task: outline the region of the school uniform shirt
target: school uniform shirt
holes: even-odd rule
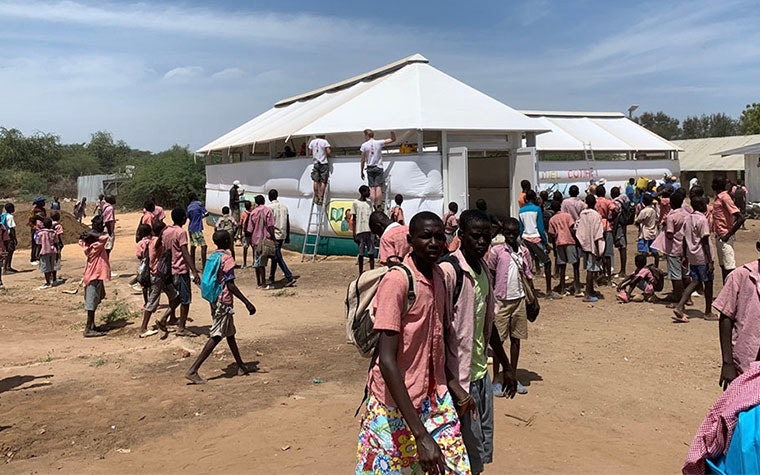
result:
[[[144,259],[147,248],[151,241],[151,237],[149,236],[141,239],[136,245],[135,254],[136,258],[140,259]]]
[[[382,150],[385,145],[385,140],[369,139],[361,145],[360,150],[361,152],[366,154],[366,166],[370,166],[383,167]]]
[[[199,232],[203,231],[203,217],[209,213],[207,211],[201,202],[196,200],[190,203],[187,208],[188,227],[188,231],[193,232]]]
[[[712,211],[711,215],[712,221],[712,232],[717,236],[724,236],[732,229],[735,223],[735,213],[741,212],[731,198],[728,192],[724,191],[717,195],[712,205]]]
[[[222,304],[232,306],[233,304],[233,294],[228,288],[227,283],[235,279],[234,269],[236,264],[234,258],[226,252],[220,251],[215,252],[223,252],[221,263],[217,276],[218,282],[223,283],[223,287],[217,301]]]
[[[634,271],[636,277],[638,277],[644,281],[646,285],[644,290],[645,294],[650,294],[654,293],[654,288],[655,278],[653,274],[649,268],[645,266],[638,271]]]
[[[251,212],[248,210],[243,210],[241,214],[241,225],[245,233],[247,233],[247,229],[248,219],[249,217]]]
[[[251,245],[256,246],[264,239],[269,237],[269,232],[266,230],[271,226],[275,226],[275,220],[272,211],[268,206],[260,205],[253,209],[250,214],[248,220],[247,230],[251,237]]]
[[[651,206],[647,206],[640,210],[636,222],[639,226],[639,238],[648,241],[654,240],[657,235],[657,211]]]
[[[391,209],[390,216],[391,220],[396,223],[404,223],[404,214],[403,210],[401,206],[395,206]]]
[[[684,227],[684,234],[683,239],[686,246],[686,257],[689,265],[704,265],[708,263],[702,244],[703,237],[709,237],[710,233],[709,225],[707,219],[703,213],[696,211],[687,217]]]
[[[487,263],[490,270],[494,276],[494,295],[497,300],[514,300],[525,296],[524,290],[521,283],[518,265],[520,266],[528,279],[533,279],[532,266],[532,259],[526,245],[520,244],[516,252],[506,243],[492,247],[488,254]]]
[[[683,255],[683,235],[684,227],[689,215],[688,212],[681,208],[677,208],[669,212],[665,220],[662,230],[650,247],[669,255],[679,257]],[[667,233],[672,233],[673,237],[668,239]]]
[[[561,211],[549,219],[549,234],[556,236],[555,243],[557,246],[574,245],[575,241],[572,234],[572,229],[575,223],[575,221],[569,213]]]
[[[63,235],[63,229],[62,225],[58,222],[57,221],[53,221],[53,229],[55,232],[55,236],[58,237]]]
[[[670,198],[666,197],[661,197],[658,199],[659,211],[659,225],[663,225],[667,216],[671,210],[670,202]]]
[[[426,398],[433,393],[442,396],[447,392],[447,382],[445,370],[445,350],[443,342],[443,319],[446,309],[447,292],[442,271],[438,265],[434,265],[432,278],[428,279],[417,269],[410,255],[404,261],[414,275],[417,288],[416,299],[403,316],[408,300],[408,279],[406,274],[399,270],[390,270],[380,283],[373,305],[375,313],[374,330],[379,331],[387,330],[399,333],[397,364],[413,406],[418,409]],[[392,397],[377,363],[368,373],[368,390],[383,406],[398,407]]]
[[[326,139],[316,138],[309,142],[308,147],[314,160],[314,163],[327,164],[328,162],[326,149],[330,147],[329,143]]]
[[[164,249],[171,251],[171,269],[173,275],[180,275],[188,273],[189,270],[183,258],[182,246],[188,246],[188,238],[187,233],[183,228],[176,225],[173,225],[166,228],[163,233],[163,243]]]
[[[113,206],[109,203],[105,202],[102,207],[101,217],[104,224],[111,222],[115,222],[115,214]]]
[[[580,215],[578,220],[575,225],[576,229],[576,236],[582,248],[585,252],[589,252],[598,257],[603,256],[605,248],[604,233],[601,217],[597,211],[593,209],[585,209]]]
[[[533,242],[546,242],[546,236],[544,228],[543,213],[542,209],[537,205],[533,203],[528,203],[519,209],[520,234],[521,238]]]
[[[380,264],[386,265],[389,257],[399,257],[401,261],[413,250],[408,242],[407,237],[409,233],[409,228],[405,225],[401,225],[397,223],[391,223],[385,230],[380,238],[379,257]]]
[[[146,210],[144,210],[143,215],[141,219],[141,224],[144,224],[152,227],[154,223],[155,218],[154,213]]]
[[[83,279],[83,285],[86,287],[91,282],[95,280],[105,281],[110,280],[111,270],[109,258],[105,248],[106,241],[108,240],[108,236],[105,234],[99,237],[94,243],[88,244],[81,240],[79,242],[87,259]]]
[[[287,233],[287,227],[289,212],[287,206],[281,203],[277,200],[274,200],[268,205],[272,212],[274,220],[274,231],[275,239],[280,240],[285,240]]]
[[[46,255],[53,254],[57,253],[56,240],[57,242],[55,231],[52,229],[42,229],[37,232],[37,243],[40,247],[39,255]]]
[[[158,267],[161,260],[166,249],[167,249],[163,243],[163,241],[161,246],[158,245],[158,237],[152,236],[147,247],[149,255],[149,266],[151,275],[155,276],[158,272]],[[162,236],[166,231],[165,229]]]
[[[749,369],[751,363],[755,361],[760,347],[760,273],[757,260],[735,269],[727,277],[723,289],[713,303],[713,307],[722,314],[733,320],[734,324],[732,335],[733,351],[733,361],[738,370],[743,373]]]
[[[474,364],[478,367],[480,355],[475,355],[476,343],[482,337],[484,342],[488,342],[497,309],[496,300],[489,281],[485,300],[479,303],[476,288],[476,280],[473,271],[467,262],[461,249],[451,254],[458,260],[463,273],[461,290],[458,299],[454,302],[454,293],[456,285],[456,272],[451,264],[441,263],[440,267],[444,274],[445,278],[447,301],[450,305],[451,311],[446,330],[446,366],[451,374],[458,380],[462,388],[468,391],[472,380]],[[483,325],[476,335],[476,317],[477,305],[485,305],[485,311]],[[481,272],[480,277],[488,278],[489,269],[485,261],[481,259]]]
[[[369,232],[371,231],[369,225],[369,219],[372,212],[372,207],[368,201],[362,200],[355,200],[352,204],[352,215],[355,219],[355,234],[359,234]]]
[[[601,216],[604,232],[612,232],[612,225],[610,221],[614,213],[615,207],[612,201],[604,197],[597,197],[595,209],[599,214]]]
[[[155,209],[154,209],[153,213],[155,220],[162,221],[166,220],[165,219],[165,214],[164,210],[161,206],[155,205]]]
[[[445,213],[443,217],[444,227],[444,233],[449,235],[453,235],[458,227],[458,220],[455,213],[449,212]]]
[[[585,202],[577,197],[570,197],[563,200],[561,204],[561,211],[570,214],[574,221],[577,221],[581,211],[587,208]]]

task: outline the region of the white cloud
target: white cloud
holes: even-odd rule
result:
[[[230,80],[242,78],[246,74],[243,70],[239,68],[232,67],[224,69],[212,74],[211,79],[218,80]]]
[[[183,82],[199,77],[203,74],[203,68],[199,66],[188,66],[184,67],[177,67],[170,70],[164,74],[163,78],[164,80],[173,81]]]

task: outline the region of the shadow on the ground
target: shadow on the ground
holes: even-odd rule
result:
[[[10,391],[36,379],[47,379],[54,376],[50,373],[49,375],[33,376],[34,375],[13,376],[0,380],[0,393]],[[48,384],[34,384],[32,385],[21,389],[25,390],[34,388],[35,387],[45,386]]]
[[[223,369],[221,374],[207,379],[210,381],[224,378],[227,379],[232,378],[238,376],[238,367],[236,363],[231,363]],[[249,372],[254,373],[259,371],[259,361],[254,361],[245,363],[245,367]]]
[[[538,381],[543,381],[543,377],[536,372],[524,369],[518,369],[516,372],[516,376],[518,380],[525,386],[530,386],[531,382]]]

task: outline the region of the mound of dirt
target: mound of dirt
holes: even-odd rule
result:
[[[61,217],[61,224],[63,228],[63,243],[67,245],[78,243],[79,237],[82,233],[90,229],[88,225],[78,222],[71,213],[64,211],[60,211]],[[27,224],[29,209],[22,212],[17,211],[15,214],[16,220],[16,225],[18,244],[17,248],[22,249],[29,249],[31,245],[29,230]],[[48,209],[48,216],[50,212]]]

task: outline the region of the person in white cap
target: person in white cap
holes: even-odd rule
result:
[[[229,192],[229,207],[233,218],[235,222],[239,225],[240,221],[240,197],[243,195],[244,191],[239,189],[240,185],[240,180],[234,180],[233,185]],[[238,237],[238,228],[235,232],[233,236],[233,240]]]

